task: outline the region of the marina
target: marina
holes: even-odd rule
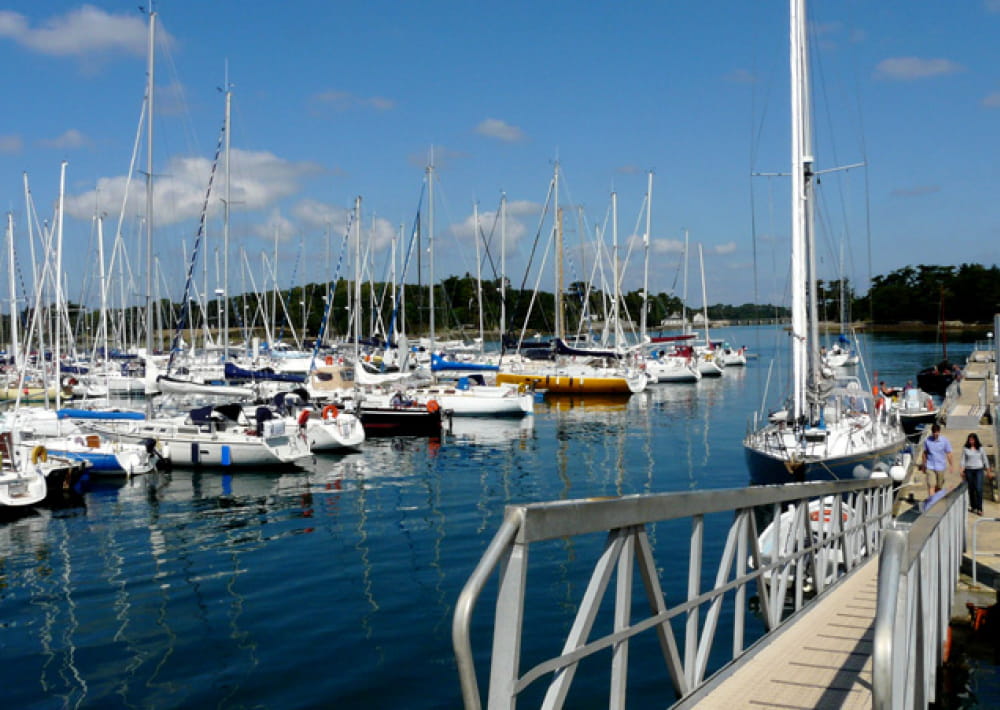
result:
[[[993,175],[972,159],[992,137],[999,96],[984,78],[1000,4],[851,7],[827,3],[681,5],[467,8],[296,3],[259,6],[235,23],[215,4],[155,2],[128,10],[99,3],[0,11],[0,51],[9,75],[9,128],[0,138],[8,205],[0,272],[0,681],[5,708],[487,708],[846,708],[970,710],[1000,706],[1000,490],[995,472],[1000,434],[1000,266],[979,264],[991,227],[970,204],[986,204]],[[910,47],[941,46],[941,55],[918,57]]]
[[[82,706],[265,706],[362,704],[377,707],[457,707],[461,701],[451,642],[451,619],[459,592],[502,519],[505,504],[540,501],[738,488],[749,483],[739,444],[750,412],[757,406],[763,369],[753,365],[693,384],[659,385],[632,397],[554,398],[537,403],[534,415],[521,419],[459,419],[440,438],[398,437],[369,440],[358,454],[315,457],[300,471],[163,471],[96,486],[71,506],[47,508],[0,525],[4,657],[0,676],[17,707],[43,707],[55,701]],[[598,554],[602,537],[547,544],[532,555],[545,571],[545,582],[530,592],[534,634],[525,639],[524,655],[531,658],[571,621],[587,578],[574,562]],[[904,336],[869,334],[863,340],[875,361],[893,363],[879,375],[897,382],[917,371],[929,341]],[[727,332],[728,340],[748,344],[765,358],[778,356],[786,337],[780,328],[739,329]],[[684,564],[687,533],[664,523],[649,532],[659,558]],[[628,686],[638,707],[665,696],[661,673],[646,675],[641,653],[632,656],[639,665]],[[668,600],[684,595],[683,575],[666,574],[663,583]],[[339,669],[321,672],[300,660],[318,650]],[[605,688],[598,677],[577,679],[583,698]],[[707,542],[725,521],[706,522]],[[472,638],[485,641],[485,628],[476,625]],[[972,344],[956,343],[956,354]]]

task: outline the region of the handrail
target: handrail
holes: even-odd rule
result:
[[[935,700],[937,671],[950,618],[951,606],[961,563],[966,521],[967,484],[963,482],[917,518],[908,530],[900,528],[884,531],[879,566],[878,592],[873,651],[873,707],[877,710],[900,710],[904,708],[924,707]]]
[[[470,626],[472,613],[479,595],[493,570],[500,561],[510,543],[516,535],[522,521],[522,516],[508,511],[502,524],[459,596],[453,620],[452,638],[456,656],[464,704],[468,710],[479,709],[481,705],[471,646]]]
[[[488,701],[489,709],[514,708],[519,693],[544,675],[550,677],[543,707],[562,708],[580,660],[602,650],[612,650],[610,706],[624,708],[629,640],[642,632],[655,631],[677,697],[693,701],[709,679],[708,658],[725,603],[732,608],[732,661],[743,656],[756,644],[744,642],[748,585],[757,584],[767,633],[781,626],[785,617],[785,597],[791,595],[796,612],[806,604],[807,582],[818,595],[879,551],[880,532],[891,524],[892,487],[889,479],[870,479],[591,499],[508,506],[501,526],[459,596],[453,620],[452,635],[465,709],[478,710],[482,707],[470,637],[471,619],[476,602],[492,572],[500,567],[494,622]],[[530,543],[600,532],[609,533],[560,652],[522,671],[520,659]],[[647,523],[691,518],[687,599],[668,608],[660,583],[660,574],[646,530]],[[734,512],[712,588],[701,589],[706,514]],[[605,595],[614,589],[614,630],[594,638],[589,637]],[[756,507],[771,507],[778,522],[763,554],[754,514]],[[632,581],[637,567],[651,611],[632,619]],[[684,619],[682,639],[675,638],[672,619]]]
[[[978,526],[983,523],[996,522],[1000,522],[1000,518],[994,517],[985,517],[977,520],[973,523],[972,542],[971,556],[972,570],[973,588],[978,587],[977,570],[977,558],[979,554],[978,545]],[[994,550],[993,555],[1000,554]]]

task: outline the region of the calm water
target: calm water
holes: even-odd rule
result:
[[[712,333],[762,354],[747,369],[730,369],[721,380],[658,387],[625,401],[593,399],[539,404],[535,417],[522,421],[455,421],[455,431],[437,443],[422,439],[372,440],[359,455],[319,458],[304,471],[280,474],[163,473],[91,491],[79,505],[0,524],[0,697],[8,708],[324,707],[453,708],[461,705],[449,634],[454,600],[501,521],[506,503],[637,493],[736,487],[747,483],[740,442],[750,414],[761,402],[772,353],[784,350],[786,334],[777,330],[734,329]],[[603,536],[533,546],[524,664],[556,651],[545,632],[566,633]],[[900,385],[937,356],[934,345],[907,337],[875,337],[866,346],[879,365],[879,378]],[[652,639],[632,647],[634,706],[666,705],[671,695]],[[661,525],[650,531],[669,601],[676,599],[686,578],[687,528]],[[606,668],[598,664],[581,674],[571,707],[603,706]],[[481,660],[489,653],[491,610],[488,594],[478,605],[473,640]],[[964,359],[971,346],[952,343],[952,358]],[[772,373],[771,393],[784,391],[784,378]],[[657,684],[643,686],[647,668]]]

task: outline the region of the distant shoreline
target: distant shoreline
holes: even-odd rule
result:
[[[855,322],[848,325],[848,330],[864,330],[874,332],[908,332],[933,333],[941,330],[938,324],[929,324],[921,322],[903,322],[891,324],[860,322]],[[946,321],[943,329],[950,334],[966,332],[984,333],[993,329],[993,324],[964,323],[960,321]],[[825,334],[839,332],[840,328],[838,323],[819,323],[820,332]]]

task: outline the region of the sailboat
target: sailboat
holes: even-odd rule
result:
[[[565,322],[564,295],[562,210],[558,206],[560,168],[557,161],[550,191],[553,200],[555,223],[552,230],[554,243],[556,292],[555,315],[555,329],[551,355],[554,359],[539,360],[519,354],[506,357],[496,375],[497,385],[509,384],[554,394],[610,394],[627,395],[643,392],[649,380],[644,370],[622,364],[624,352],[619,343],[612,349],[578,348],[567,344]],[[617,261],[613,268],[614,298],[615,310],[620,299]],[[617,309],[610,319],[618,329]],[[517,348],[523,347],[523,331]],[[618,224],[615,216],[613,223]]]
[[[743,442],[752,484],[770,484],[809,480],[869,478],[881,470],[888,474],[891,460],[900,454],[906,439],[895,412],[874,399],[855,377],[835,381],[830,372],[821,367],[818,330],[812,201],[814,176],[806,35],[805,0],[790,0],[791,149],[792,287],[791,359],[793,367],[793,394],[786,408],[771,414],[761,423],[755,413],[752,429]]]

